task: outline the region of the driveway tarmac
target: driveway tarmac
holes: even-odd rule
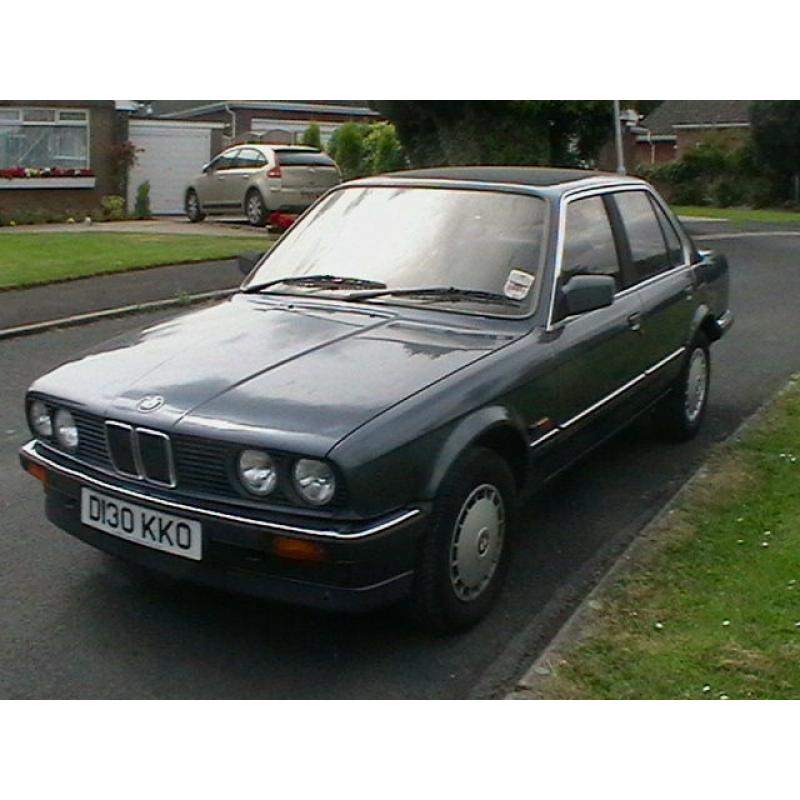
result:
[[[140,570],[114,561],[52,527],[44,520],[40,484],[19,470],[15,450],[27,438],[22,400],[28,382],[71,354],[119,332],[153,322],[169,314],[146,314],[0,342],[0,605],[0,697],[371,698],[375,697],[444,698],[503,696],[606,568],[703,460],[710,445],[726,437],[800,366],[800,240],[790,236],[715,238],[712,245],[728,253],[732,271],[732,305],[738,320],[728,337],[714,347],[710,405],[703,432],[694,442],[679,446],[660,444],[638,425],[603,448],[522,507],[521,545],[503,597],[488,620],[465,635],[439,639],[412,631],[390,611],[361,617],[339,616],[274,605],[156,579]],[[727,232],[711,224],[694,228],[716,235]]]

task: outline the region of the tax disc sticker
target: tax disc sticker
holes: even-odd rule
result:
[[[535,277],[529,273],[522,270],[514,269],[509,274],[505,283],[504,292],[505,296],[514,300],[522,300],[527,297],[534,282]]]

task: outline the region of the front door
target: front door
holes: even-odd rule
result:
[[[550,329],[556,367],[556,382],[559,398],[554,421],[560,428],[557,459],[568,462],[620,427],[636,409],[642,375],[647,365],[647,357],[643,350],[641,299],[635,291],[628,291],[630,279],[623,257],[619,233],[612,228],[608,196],[596,194],[571,200],[567,205],[560,269]],[[617,284],[617,295],[611,306],[572,316],[561,306],[562,289],[575,274],[603,274],[613,276]]]

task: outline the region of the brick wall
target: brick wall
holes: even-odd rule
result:
[[[69,211],[86,212],[99,207],[102,196],[119,193],[112,174],[111,149],[114,142],[127,139],[127,115],[116,112],[113,101],[19,101],[0,101],[0,106],[25,107],[70,108],[89,110],[89,167],[95,173],[95,188],[70,188],[0,189],[0,212],[4,218],[12,218],[15,209],[30,211],[40,209],[59,212]]]

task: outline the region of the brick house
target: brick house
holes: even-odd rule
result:
[[[258,140],[266,143],[285,144],[297,144],[311,122],[319,125],[323,143],[326,143],[336,128],[347,122],[373,122],[383,119],[378,113],[368,107],[365,101],[300,101],[244,100],[174,101],[165,100],[148,102],[143,112],[145,116],[167,120],[191,120],[223,123],[225,127],[218,141],[218,149],[246,141]]]
[[[0,100],[0,213],[12,213],[17,210],[88,211],[98,207],[102,196],[121,193],[120,179],[115,173],[113,161],[114,145],[127,140],[127,126],[129,114],[118,101],[108,100],[84,101],[58,101]]]
[[[732,142],[743,142],[750,136],[749,110],[752,100],[666,100],[640,122],[638,127],[646,129],[646,133],[628,134],[634,141],[631,164],[648,165],[676,160],[711,132]]]

